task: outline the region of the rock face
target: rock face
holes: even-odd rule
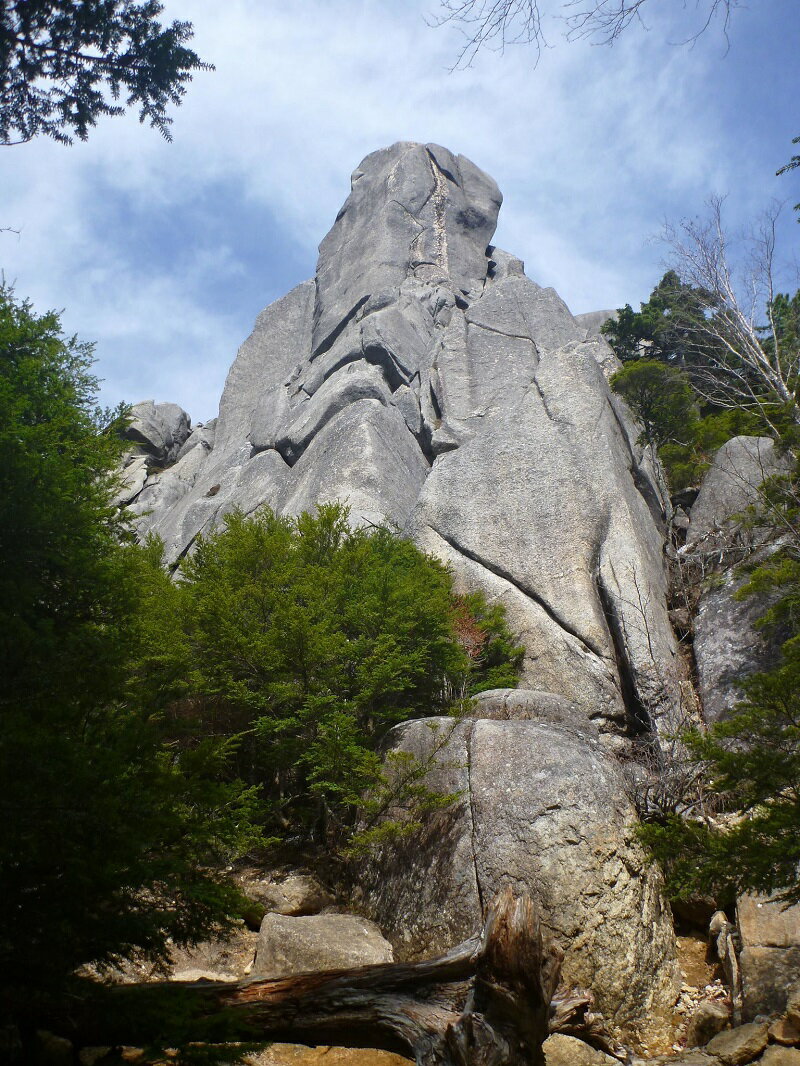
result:
[[[742,697],[738,682],[750,674],[774,667],[780,658],[780,648],[787,635],[779,632],[768,636],[758,630],[755,623],[771,604],[770,596],[763,594],[739,600],[736,595],[747,579],[736,573],[736,566],[748,552],[752,562],[774,550],[759,529],[747,530],[731,518],[759,501],[759,486],[767,478],[787,471],[787,459],[778,453],[770,438],[741,436],[733,438],[718,450],[692,507],[685,548],[680,553],[688,559],[707,557],[711,563],[724,566],[700,596],[694,624],[694,652],[697,669],[698,689],[706,722],[720,722]]]
[[[770,600],[762,595],[737,600],[737,593],[747,579],[727,569],[701,596],[694,622],[694,650],[697,669],[697,683],[706,722],[712,724],[724,719],[742,698],[739,682],[752,673],[769,669],[778,664],[783,638],[780,633],[768,636],[757,629],[755,623],[770,605]]]
[[[274,912],[266,915],[262,923],[252,973],[259,976],[277,977],[378,963],[392,962],[393,958],[391,945],[384,939],[378,927],[366,919],[344,914],[324,914],[305,917],[288,917]]]
[[[705,476],[699,494],[691,508],[691,521],[687,534],[687,544],[693,544],[701,540],[714,546],[725,541],[726,526],[730,529],[730,519],[758,501],[758,488],[767,477],[786,472],[788,468],[787,460],[777,452],[774,441],[768,437],[737,436],[728,441],[717,451],[711,467]]]
[[[458,584],[502,602],[526,649],[523,683],[573,702],[610,737],[649,731],[675,711],[680,670],[666,609],[662,545],[664,503],[625,407],[609,392],[604,374],[617,366],[592,317],[577,322],[557,294],[526,278],[522,262],[490,245],[502,196],[492,180],[469,161],[436,145],[401,143],[369,155],[352,175],[352,192],[322,243],[316,277],[264,310],[230,370],[215,423],[196,429],[181,446],[174,466],[147,481],[130,504],[143,530],[159,532],[173,562],[234,507],[248,513],[264,503],[291,515],[333,498],[349,503],[353,523],[392,521],[452,567]]]
[[[190,419],[186,412],[176,404],[168,403],[157,404],[152,401],[144,401],[134,405],[131,409],[131,418],[122,436],[133,444],[139,453],[145,455],[155,463],[166,467],[175,461],[190,433]]]
[[[557,294],[526,277],[522,261],[490,245],[502,196],[491,178],[466,159],[434,144],[400,143],[369,155],[352,175],[352,191],[321,246],[316,276],[263,311],[231,367],[216,420],[191,432],[164,473],[150,474],[130,500],[141,530],[158,532],[173,563],[235,507],[248,514],[264,503],[289,516],[333,499],[348,503],[353,524],[391,521],[451,568],[459,591],[482,590],[490,603],[500,603],[525,650],[522,691],[486,693],[440,751],[439,778],[469,798],[441,817],[404,863],[365,880],[366,903],[405,955],[435,954],[474,933],[482,924],[482,906],[507,881],[536,896],[549,929],[567,947],[566,980],[592,987],[602,1010],[624,1030],[642,1030],[669,1005],[675,990],[674,941],[658,878],[648,869],[633,834],[633,814],[609,751],[629,752],[632,738],[670,731],[690,700],[667,613],[663,545],[667,506],[630,414],[606,383],[619,364],[598,332],[598,316],[577,321]],[[429,727],[415,723],[399,730],[398,744],[432,753]]]
[[[248,895],[265,907],[267,911],[287,916],[297,917],[315,914],[334,903],[334,898],[312,874],[294,873],[281,880],[268,880],[248,884]]]
[[[504,883],[535,892],[544,926],[564,947],[563,983],[593,989],[599,1010],[618,1027],[631,1033],[652,1025],[677,994],[674,938],[669,911],[662,900],[660,878],[646,863],[634,835],[635,817],[618,774],[598,743],[563,725],[531,720],[437,720],[411,721],[392,730],[394,748],[426,761],[436,751],[438,765],[426,782],[440,792],[457,792],[462,798],[399,848],[392,848],[363,875],[370,913],[393,942],[397,956],[412,959],[442,952],[480,928],[482,909]]]
[[[743,992],[743,1016],[750,1020],[757,1015],[785,1011],[790,990],[800,981],[800,904],[784,909],[781,904],[762,896],[744,895],[737,902],[737,921],[742,948],[740,958]]]

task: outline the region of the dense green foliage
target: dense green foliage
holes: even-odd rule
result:
[[[341,505],[323,505],[316,516],[280,517],[266,509],[251,517],[228,515],[225,528],[201,540],[181,569],[182,637],[169,643],[182,649],[189,702],[205,729],[241,737],[236,768],[248,781],[261,784],[271,812],[270,827],[277,836],[292,832],[328,845],[343,841],[351,832],[366,790],[384,785],[377,745],[388,729],[401,721],[450,711],[461,699],[482,688],[515,684],[521,649],[514,646],[498,608],[489,609],[481,597],[455,598],[447,570],[387,528],[351,529]]]
[[[618,310],[615,318],[607,320],[601,330],[621,361],[625,363],[640,359],[659,360],[669,365],[684,368],[700,357],[697,344],[697,324],[713,309],[714,299],[711,293],[682,282],[675,271],[669,270],[653,289],[648,301],[640,304],[640,311],[634,312],[629,303]]]
[[[212,68],[185,45],[193,37],[191,23],[176,21],[164,27],[157,20],[164,6],[156,0],[81,0],[5,0],[0,6],[0,144],[20,143],[41,134],[69,144],[74,134],[84,141],[100,116],[122,114],[127,106],[139,106],[140,117],[170,140],[167,106],[180,103],[193,71]]]
[[[3,832],[0,836],[0,983],[22,996],[26,987],[58,986],[76,965],[92,962],[103,965],[139,952],[156,961],[166,955],[168,937],[182,944],[206,935],[228,916],[238,901],[231,888],[206,868],[253,841],[254,793],[224,774],[230,742],[208,741],[180,754],[166,740],[151,686],[138,665],[147,658],[153,605],[167,601],[172,590],[152,551],[125,543],[125,529],[110,502],[118,451],[114,435],[103,430],[111,414],[95,409],[89,347],[63,337],[56,314],[39,317],[5,290],[0,291],[0,647],[0,767]]]
[[[627,364],[609,380],[612,388],[626,400],[642,426],[641,442],[655,449],[670,442],[684,445],[693,437],[697,410],[694,396],[689,381],[681,371],[654,359],[639,359]]]
[[[674,492],[698,483],[717,449],[734,435],[782,434],[787,444],[796,433],[796,419],[783,400],[771,394],[767,383],[749,370],[746,360],[735,361],[736,338],[729,335],[713,296],[706,290],[682,282],[674,271],[667,272],[637,313],[628,304],[603,326],[602,331],[625,366],[611,380],[612,387],[625,398],[643,425],[642,441],[657,451]],[[788,366],[797,361],[800,333],[800,291],[793,296],[778,293],[768,307],[759,343],[777,364]],[[721,383],[731,374],[758,399],[751,405],[713,402],[715,378]]]

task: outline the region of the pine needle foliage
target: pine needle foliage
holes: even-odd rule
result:
[[[194,71],[214,69],[186,45],[193,35],[192,24],[181,20],[163,26],[158,20],[164,6],[156,0],[5,0],[0,6],[0,145],[18,144],[42,134],[68,145],[75,136],[84,141],[101,116],[122,115],[128,106],[138,106],[141,123],[146,121],[171,141],[168,107],[180,103]]]
[[[77,966],[90,963],[102,969],[139,954],[157,963],[167,957],[170,942],[187,945],[209,934],[236,912],[239,897],[211,868],[260,839],[255,824],[255,793],[226,772],[235,741],[208,739],[191,751],[179,752],[164,733],[163,701],[145,683],[140,664],[152,656],[154,603],[174,605],[174,591],[153,550],[133,546],[112,499],[119,445],[108,427],[121,413],[100,410],[95,403],[97,383],[91,373],[91,347],[63,336],[57,314],[39,315],[4,288],[0,292],[0,630],[0,812],[4,826],[0,839],[0,1001],[25,1008],[31,989],[59,990]]]
[[[237,768],[246,780],[261,783],[272,813],[269,826],[277,836],[293,834],[331,846],[348,838],[368,790],[384,786],[378,745],[391,727],[408,719],[446,714],[476,690],[516,682],[522,651],[512,640],[499,607],[489,608],[482,596],[455,597],[447,569],[388,528],[350,528],[346,507],[323,503],[316,513],[287,519],[265,509],[252,516],[227,515],[225,529],[202,539],[181,568],[179,585],[184,601],[185,631],[192,654],[191,686],[208,728],[241,735]]]

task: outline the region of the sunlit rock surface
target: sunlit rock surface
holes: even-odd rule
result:
[[[526,649],[523,683],[577,703],[609,739],[652,730],[675,711],[679,668],[666,610],[662,544],[663,501],[628,414],[605,382],[616,361],[588,315],[577,321],[557,294],[525,277],[522,261],[490,245],[502,196],[491,178],[469,161],[435,145],[400,143],[369,155],[353,174],[351,194],[322,243],[316,276],[263,311],[231,368],[215,422],[194,430],[163,474],[132,470],[132,501],[141,529],[161,535],[173,563],[235,507],[248,514],[263,504],[292,515],[330,499],[348,503],[353,523],[389,521],[407,530],[423,548],[446,561],[464,589],[480,588],[503,604]]]

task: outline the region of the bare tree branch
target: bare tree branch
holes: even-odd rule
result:
[[[518,44],[533,46],[537,62],[547,42],[542,21],[548,15],[564,24],[566,40],[589,39],[598,44],[613,44],[634,20],[643,25],[642,11],[651,0],[549,0],[446,0],[439,0],[439,11],[429,19],[432,25],[455,24],[461,28],[466,40],[452,69],[469,67],[483,47],[503,53],[507,45]],[[684,1],[684,9],[695,9],[701,17],[680,44],[692,44],[716,21],[721,21],[726,41],[733,9],[740,6],[741,0],[697,0],[696,4]]]
[[[750,248],[749,262],[742,273],[734,271],[729,238],[723,222],[723,197],[711,198],[706,216],[666,225],[661,238],[670,250],[671,264],[684,282],[711,293],[713,311],[690,327],[700,360],[688,368],[695,388],[703,398],[721,407],[756,409],[778,436],[775,415],[788,413],[800,425],[796,400],[800,377],[800,348],[781,343],[773,312],[775,293],[776,222],[782,207],[775,204],[745,238]]]

